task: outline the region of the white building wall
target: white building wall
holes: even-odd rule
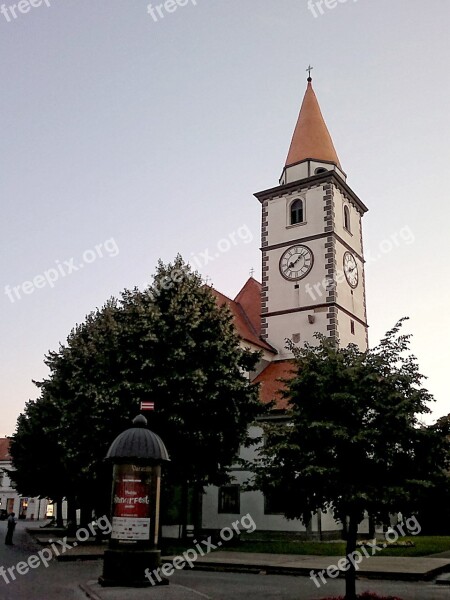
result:
[[[268,243],[269,247],[280,243],[284,244],[305,237],[319,233],[324,232],[323,185],[319,184],[310,189],[297,192],[287,192],[275,198],[271,199],[268,203],[268,222],[270,225],[268,229]],[[297,199],[303,199],[305,203],[304,207],[306,222],[294,225],[289,225],[288,218],[288,207]]]
[[[316,169],[321,168],[331,171],[336,171],[345,182],[346,178],[346,175],[341,169],[332,163],[318,161],[316,160],[307,160],[284,169],[283,173],[280,179],[280,185],[284,185],[293,182],[310,177],[316,174]]]
[[[239,514],[233,513],[219,513],[219,488],[215,486],[208,486],[203,497],[202,528],[209,530],[219,530],[225,527],[230,527],[232,523],[246,514],[250,514],[256,525],[255,538],[258,531],[291,532],[291,533],[300,532],[305,533],[307,529],[300,520],[289,520],[280,514],[266,514],[264,508],[264,497],[261,491],[241,491],[240,500],[240,509]],[[331,514],[325,513],[321,516],[322,532],[339,532],[343,527],[333,519]],[[238,484],[242,486],[251,480],[252,476],[251,472],[236,468],[231,472],[232,484]],[[259,443],[255,443],[253,446],[240,448],[240,459],[251,461],[257,457]],[[261,437],[263,430],[260,426],[256,425],[249,428],[249,435],[255,440]],[[314,515],[311,525],[311,531],[317,533],[319,528],[318,517]]]
[[[14,488],[11,479],[7,473],[12,469],[12,464],[8,461],[4,461],[0,463],[0,509],[15,512],[17,519],[20,515],[21,511],[21,502],[27,504],[26,513],[26,520],[30,519],[34,520],[46,518],[48,503],[48,499],[30,498],[20,496]],[[12,505],[12,509],[7,508]]]

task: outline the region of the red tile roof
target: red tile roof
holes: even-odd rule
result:
[[[261,284],[252,277],[251,276],[233,301],[241,306],[256,333],[259,337],[261,334]]]
[[[9,454],[10,440],[7,438],[0,438],[0,461],[7,461],[11,460],[11,458]]]
[[[261,287],[261,284],[252,278],[250,278],[236,297],[234,301],[213,288],[210,288],[220,306],[225,304],[228,305],[233,315],[236,328],[239,335],[242,339],[259,347],[275,354],[276,352],[272,347],[260,338]]]
[[[292,165],[308,159],[312,159],[321,160],[333,163],[340,167],[340,163],[330,135],[321,112],[317,98],[314,91],[310,80],[308,80],[308,84],[294,133],[286,162],[286,166]]]
[[[281,396],[280,391],[286,387],[279,379],[290,379],[293,375],[293,362],[289,360],[271,362],[255,379],[253,383],[260,383],[260,398],[263,404],[266,404],[274,400],[276,404],[276,409],[283,410],[287,408],[287,400]]]

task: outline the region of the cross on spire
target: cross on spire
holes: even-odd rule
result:
[[[253,277],[255,269],[252,267],[250,270],[249,275],[250,273],[250,277]]]
[[[312,80],[311,75],[311,71],[312,71],[314,67],[313,68],[310,64],[306,70],[306,72],[307,70],[309,75],[308,77],[308,81],[311,81]]]

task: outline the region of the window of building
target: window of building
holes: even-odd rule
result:
[[[348,207],[349,206],[344,206],[344,227],[350,232],[351,232],[350,219],[350,213]]]
[[[324,173],[328,171],[326,168],[323,167],[319,167],[315,169],[315,174],[320,174]]]
[[[276,489],[266,490],[264,494],[264,514],[284,514],[283,508],[286,506],[284,502],[286,495],[280,488]]]
[[[291,205],[290,212],[290,224],[293,225],[298,224],[304,222],[304,205],[303,200],[299,199],[294,201]]]
[[[351,334],[355,335],[355,323],[352,319],[350,322]]]
[[[218,507],[218,513],[236,514],[240,513],[240,485],[227,485],[219,488]]]

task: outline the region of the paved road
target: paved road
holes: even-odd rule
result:
[[[171,579],[171,586],[144,590],[108,589],[99,589],[100,596],[106,600],[202,600],[208,600],[316,600],[331,594],[342,594],[344,589],[344,580],[331,581],[319,591],[309,578],[284,576],[193,571],[189,570],[176,573]],[[13,582],[6,569],[6,576],[11,580],[8,584],[0,575],[0,600],[85,600],[85,597],[78,588],[78,584],[96,580],[100,574],[102,565],[101,561],[73,562],[63,562],[51,561],[47,568],[41,565],[22,575],[17,575]],[[450,588],[427,583],[384,582],[371,580],[358,582],[360,592],[367,589],[399,596],[404,600],[450,600]],[[7,524],[0,522],[0,565],[7,569],[29,559],[30,555],[36,555],[42,547],[35,545],[25,531],[26,523],[20,522],[15,533],[15,545],[11,547],[5,546],[3,542]]]
[[[17,575],[14,581],[7,571],[8,567],[14,567],[21,561],[27,561],[31,555],[36,555],[43,547],[35,545],[24,529],[30,523],[18,522],[14,536],[14,547],[4,545],[4,539],[6,531],[6,524],[3,520],[0,524],[0,567],[3,566],[6,570],[7,584],[4,577],[0,575],[0,600],[81,600],[86,598],[78,589],[79,582],[97,578],[101,563],[97,561],[62,563],[51,561],[46,569],[42,564],[22,575]]]
[[[182,593],[177,597],[181,600],[198,600],[202,597],[211,600],[316,600],[331,595],[340,595],[344,593],[344,580],[330,582],[318,590],[309,578],[278,575],[265,576],[261,575],[182,571],[176,574],[173,578],[174,587],[179,584],[197,592],[191,596]],[[358,591],[362,592],[368,590],[397,596],[405,600],[450,600],[450,587],[438,586],[426,583],[385,582],[372,580],[358,581]],[[164,598],[163,593],[158,597],[154,588],[141,596],[142,600]],[[117,600],[122,600],[125,596],[116,596]],[[134,596],[127,596],[128,600],[134,600]],[[109,596],[104,596],[109,600]]]

